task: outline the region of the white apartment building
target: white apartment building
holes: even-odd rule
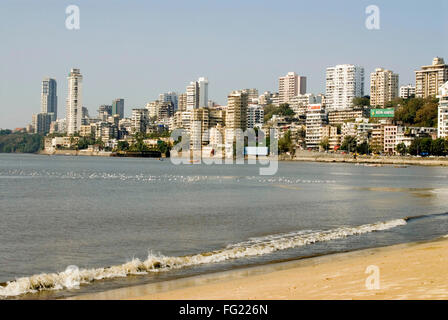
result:
[[[186,89],[186,110],[190,111],[197,108],[204,108],[208,107],[208,79],[204,77],[199,77],[198,81],[194,81],[189,84]]]
[[[387,103],[398,97],[398,92],[399,76],[391,71],[382,68],[378,68],[371,74],[370,89],[370,105],[378,107],[385,107]]]
[[[307,108],[309,105],[314,104],[321,104],[323,103],[322,99],[322,95],[315,95],[311,93],[308,93],[304,94],[300,94],[293,97],[289,101],[291,109],[297,114],[295,115],[302,115],[306,114]]]
[[[326,85],[325,104],[327,111],[340,110],[352,107],[353,103],[353,98],[364,96],[364,67],[346,64],[327,68],[326,73]]]
[[[83,78],[81,74],[79,69],[75,69],[73,68],[69,74],[68,79],[68,96],[66,102],[66,117],[67,133],[72,136],[74,133],[79,131],[82,123],[82,82]]]
[[[305,139],[307,148],[315,149],[319,149],[322,136],[322,128],[327,122],[327,117],[325,109],[322,105],[318,104],[314,104],[309,106],[306,114],[306,137]]]
[[[439,99],[438,116],[438,137],[441,138],[447,138],[448,136],[448,82],[447,82],[439,89],[439,93],[438,97]]]
[[[253,128],[257,127],[260,128],[263,126],[264,120],[264,111],[263,106],[250,104],[247,109],[247,128]]]
[[[399,97],[404,99],[408,99],[412,97],[415,97],[416,91],[416,89],[414,85],[408,84],[408,85],[400,87]]]
[[[285,103],[289,103],[290,99],[299,94],[306,94],[306,77],[299,76],[294,72],[288,72],[287,76],[279,77],[279,104]]]

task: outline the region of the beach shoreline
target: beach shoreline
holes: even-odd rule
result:
[[[309,299],[313,300],[330,299],[372,299],[376,300],[389,299],[448,299],[448,240],[446,236],[430,241],[409,243],[377,248],[366,249],[270,264],[184,278],[149,284],[122,288],[108,291],[77,296],[69,298],[79,300],[104,299],[157,300],[295,300]],[[368,288],[366,282],[376,266],[379,272],[379,289]]]
[[[358,156],[355,158],[351,155],[316,153],[310,152],[304,153],[302,152],[294,157],[279,155],[278,161],[283,162],[305,162],[330,163],[349,164],[373,166],[393,165],[394,166],[423,166],[444,167],[448,167],[448,157],[428,158],[417,158],[393,156]],[[35,154],[37,155],[56,156],[82,156],[105,157],[113,157],[112,152],[97,152],[82,150],[57,150],[59,151],[51,152],[41,151]],[[265,159],[260,157],[260,160],[268,160],[270,159]],[[213,159],[211,158],[203,157],[203,159]],[[138,159],[143,157],[134,157]]]

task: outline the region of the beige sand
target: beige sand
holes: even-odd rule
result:
[[[366,250],[356,253],[342,254],[330,257],[311,259],[299,266],[263,274],[256,274],[234,279],[218,280],[173,290],[140,296],[133,296],[129,290],[127,298],[134,299],[448,299],[448,240],[444,239],[426,243],[396,246],[371,250]],[[365,273],[366,268],[371,265],[379,266],[380,276],[380,290],[367,290],[366,285],[366,280],[369,275]]]

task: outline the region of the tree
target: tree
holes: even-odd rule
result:
[[[365,141],[358,145],[357,145],[356,149],[357,153],[362,154],[369,154],[370,152],[370,147],[367,141]]]
[[[419,126],[432,127],[437,124],[438,99],[433,97],[429,97],[425,99],[421,98],[402,99],[400,100],[394,100],[392,103],[396,108],[394,120],[402,123],[409,126]]]
[[[356,137],[352,136],[347,136],[345,137],[340,149],[346,151],[351,152],[355,152],[357,143]]]
[[[432,98],[427,98],[429,99],[425,99],[423,106],[418,110],[417,110],[415,118],[415,125],[417,126],[428,127],[433,127],[437,125],[438,109],[438,99]]]
[[[284,135],[283,137],[278,140],[278,149],[279,153],[284,153],[288,152],[293,153],[293,143],[291,137],[291,132],[289,129]]]
[[[401,143],[396,146],[396,150],[399,154],[403,156],[406,155],[407,151],[408,151],[406,145],[403,143]]]
[[[353,98],[353,105],[357,107],[364,106],[369,106],[370,104],[370,97],[357,97]]]
[[[290,107],[288,103],[283,103],[285,104],[281,104],[278,109],[278,114],[282,116],[294,116],[295,114],[293,110]]]
[[[439,139],[432,140],[430,154],[437,156],[445,156],[448,152],[448,140],[446,140],[442,138],[437,138]]]
[[[129,143],[126,141],[118,141],[117,146],[117,151],[127,151],[129,148]]]
[[[264,109],[264,115],[265,113],[264,120],[265,122],[269,121],[272,117],[274,115],[278,115],[287,117],[291,117],[295,115],[294,111],[291,109],[288,103],[284,103],[277,107],[273,105],[267,105]]]
[[[327,137],[325,137],[322,141],[321,139],[320,146],[323,150],[329,151],[328,150],[330,146],[329,142],[329,138]]]
[[[411,144],[409,148],[409,153],[412,155],[429,155],[431,152],[432,139],[430,138],[416,138]]]

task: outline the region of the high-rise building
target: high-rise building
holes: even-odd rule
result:
[[[398,92],[399,76],[391,71],[382,68],[378,68],[371,74],[370,89],[370,105],[375,106],[381,107],[385,107],[387,103],[398,97]]]
[[[112,106],[110,105],[101,105],[98,110],[98,118],[102,121],[106,121],[110,115],[111,117],[112,115]]]
[[[306,116],[306,147],[312,149],[319,149],[322,136],[323,132],[322,127],[327,124],[327,115],[323,106],[319,104],[308,105]]]
[[[290,72],[285,76],[279,78],[279,104],[285,103],[289,103],[290,99],[299,94],[306,94],[306,77],[299,76],[294,72]]]
[[[53,115],[51,114],[53,113],[37,113],[39,114],[34,114],[32,117],[32,124],[34,131],[34,133],[38,134],[45,135],[50,132],[50,127]]]
[[[249,104],[248,108],[247,109],[247,128],[253,128],[257,127],[261,128],[264,122],[264,109],[261,105],[257,105]]]
[[[191,111],[190,126],[189,131],[190,129],[190,143],[193,150],[201,149],[202,145],[208,144],[209,140],[208,132],[209,126],[209,108],[196,108]]]
[[[51,121],[55,121],[57,118],[57,84],[55,79],[49,78],[44,78],[42,82],[41,101],[41,113],[51,113]]]
[[[415,97],[416,92],[416,88],[410,84],[406,85],[408,86],[401,86],[400,89],[399,97],[404,99],[408,99],[414,97]]]
[[[248,100],[249,104],[254,102],[255,101],[259,102],[258,101],[259,94],[258,93],[258,89],[254,88],[249,88],[251,89],[243,89],[242,91],[247,93],[248,95]]]
[[[185,93],[183,93],[178,96],[178,111],[186,111],[187,107],[187,94]]]
[[[226,119],[225,121],[226,129],[233,129],[231,130],[240,129],[245,131],[247,127],[247,118],[248,98],[248,94],[244,92],[240,91],[232,91],[228,96],[228,104],[226,112]]]
[[[208,79],[203,77],[202,77],[198,79],[199,89],[199,103],[198,107],[201,108],[207,108],[208,106]]]
[[[448,81],[448,66],[444,62],[444,58],[437,57],[433,59],[432,65],[428,66],[422,66],[420,70],[416,71],[416,97],[425,98],[431,96],[436,96],[440,87],[446,82]]]
[[[79,69],[72,68],[68,76],[68,96],[66,102],[66,112],[67,134],[71,135],[80,130],[82,115],[82,82],[83,78],[81,74]]]
[[[172,102],[170,101],[166,101],[166,102],[158,100],[155,100],[155,101],[147,103],[146,108],[148,111],[148,116],[151,118],[155,118],[158,120],[165,118],[168,118],[174,115],[174,106]]]
[[[445,83],[445,84],[440,87],[439,92],[438,99],[439,97],[438,118],[438,137],[441,138],[447,138],[448,136],[448,82]]]
[[[170,102],[173,104],[174,110],[175,111],[179,110],[178,109],[178,96],[176,92],[166,92],[168,93],[163,93],[159,95],[159,99],[158,100],[162,102]]]
[[[118,98],[120,99],[117,99],[113,100],[112,105],[112,115],[114,115],[118,114],[120,119],[124,118],[124,99]]]
[[[300,94],[296,96],[291,98],[289,103],[292,110],[298,115],[302,115],[306,114],[307,108],[309,105],[314,104],[323,104],[322,95],[316,95],[309,93],[305,94]]]
[[[349,108],[353,106],[353,98],[364,96],[364,68],[359,66],[344,64],[346,65],[338,65],[334,67],[327,68],[326,75],[326,86],[325,103],[327,111],[339,110]]]
[[[131,127],[131,132],[134,133],[146,133],[146,131],[148,124],[148,110],[146,109],[132,109],[131,122],[132,122]]]
[[[196,81],[191,82],[186,89],[186,110],[190,111],[197,108],[204,108],[208,107],[208,81],[205,77],[201,77]]]

